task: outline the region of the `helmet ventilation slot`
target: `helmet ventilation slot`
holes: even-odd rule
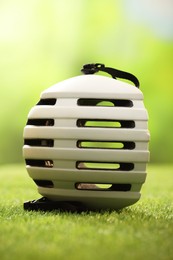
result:
[[[39,105],[55,105],[56,103],[56,99],[54,98],[49,98],[47,99],[40,99],[40,101],[36,104]]]
[[[53,147],[54,145],[54,140],[52,139],[25,139],[24,141],[24,145],[36,146],[47,147]]]
[[[28,119],[27,124],[28,125],[43,126],[53,126],[54,124],[54,119]]]
[[[80,170],[106,170],[111,171],[109,170],[118,171],[129,171],[133,169],[134,168],[134,164],[132,163],[127,163],[109,162],[100,162],[82,161],[77,161],[76,164],[76,168]]]
[[[79,190],[85,190],[102,191],[130,191],[131,187],[131,184],[103,184],[87,183],[76,183],[75,186],[76,189]]]
[[[33,179],[34,181],[37,185],[38,186],[48,188],[53,188],[54,186],[53,182],[49,180],[37,180]]]
[[[52,168],[54,166],[53,161],[48,159],[46,160],[31,159],[26,159],[25,162],[26,160],[26,165],[27,165],[35,167],[39,167]]]
[[[135,144],[134,142],[114,141],[100,141],[82,140],[78,140],[77,143],[77,147],[80,148],[86,148],[99,149],[129,149],[131,150],[135,148]]]
[[[131,120],[116,120],[98,119],[78,119],[77,122],[77,126],[80,127],[87,127],[104,128],[134,128],[135,126],[135,122]]]
[[[114,99],[90,99],[80,98],[82,99],[78,99],[77,104],[80,106],[94,106],[111,107],[131,107],[133,106],[133,102],[130,100],[116,99],[118,100]]]

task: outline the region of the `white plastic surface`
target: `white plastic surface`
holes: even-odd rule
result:
[[[44,98],[54,97],[57,98],[79,98],[83,97],[92,98],[96,97],[97,98],[114,98],[115,92],[115,85],[116,87],[116,93],[117,97],[122,99],[126,98],[127,99],[131,99],[131,98],[140,100],[143,99],[143,95],[141,91],[133,86],[127,83],[118,80],[117,79],[115,83],[115,79],[103,76],[97,75],[79,75],[81,76],[74,77],[63,81],[54,85],[46,90],[42,92],[41,97]]]

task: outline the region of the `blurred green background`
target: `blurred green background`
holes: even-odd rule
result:
[[[79,75],[81,66],[86,63],[93,62],[98,62],[133,73],[139,78],[144,96],[150,119],[149,124],[151,135],[150,149],[152,162],[173,163],[173,104],[172,100],[173,95],[173,0],[159,0],[155,1],[143,0],[139,1],[135,0],[91,0],[32,0],[28,1],[16,0],[0,0],[0,91],[1,95],[0,108],[0,164],[22,162],[23,130],[29,110],[39,99],[40,92],[58,82],[73,76]]]

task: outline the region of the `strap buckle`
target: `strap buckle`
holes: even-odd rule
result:
[[[119,78],[126,79],[134,83],[134,84],[138,89],[140,84],[138,79],[132,74],[124,71],[118,70],[114,68],[109,67],[105,67],[105,65],[100,63],[92,63],[90,64],[85,64],[81,70],[84,74],[94,74],[100,71],[106,72],[107,73],[111,75],[113,79]]]

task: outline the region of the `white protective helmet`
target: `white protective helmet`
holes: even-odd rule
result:
[[[148,147],[149,135],[147,123],[148,119],[148,115],[143,103],[143,94],[138,88],[138,80],[131,74],[110,68],[106,68],[103,64],[90,64],[84,66],[82,71],[87,75],[82,75],[71,78],[56,84],[42,92],[40,102],[29,111],[27,124],[24,129],[24,143],[23,152],[26,163],[26,168],[30,177],[32,178],[38,187],[38,191],[44,198],[44,202],[52,202],[54,206],[59,202],[72,203],[79,203],[90,210],[111,209],[120,209],[126,206],[133,204],[139,200],[141,187],[146,178],[146,164],[149,160],[149,154]],[[91,75],[100,70],[105,71],[111,74],[114,78],[98,75]],[[115,77],[126,78],[134,82],[137,87],[115,79]],[[24,203],[24,208],[29,208],[28,203]],[[29,205],[37,202],[31,201]]]

